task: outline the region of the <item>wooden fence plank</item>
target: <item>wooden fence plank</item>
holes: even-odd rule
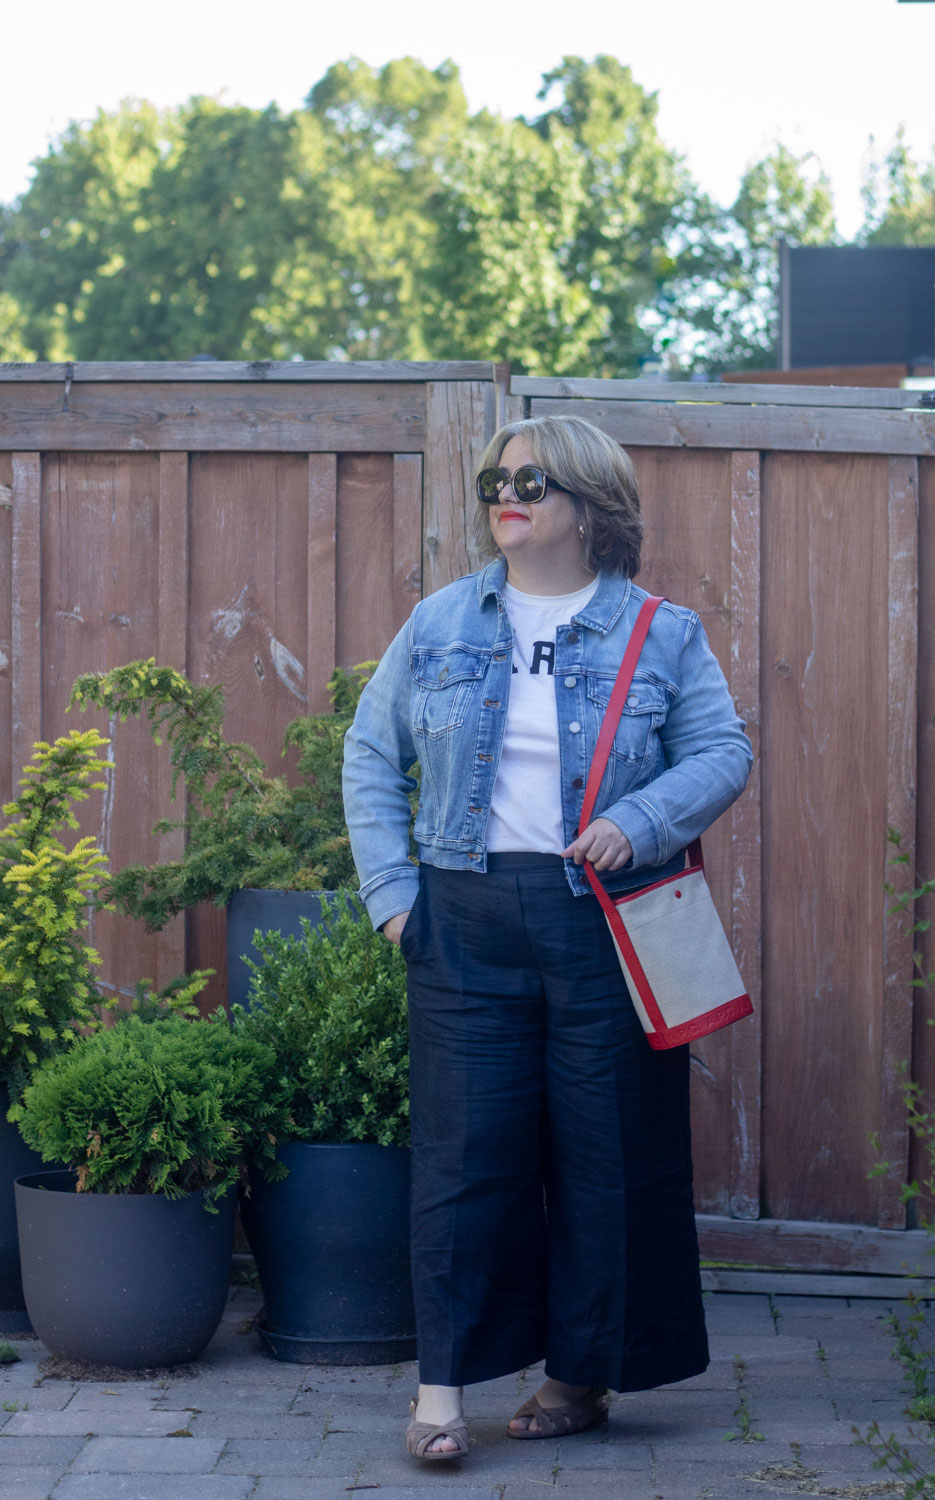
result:
[[[337,460],[335,454],[309,454],[308,464],[307,661],[307,713],[314,714],[327,712],[330,706],[327,686],[336,665],[335,633]]]
[[[474,467],[496,426],[496,389],[473,383],[455,387],[432,383],[426,387],[426,412],[423,593],[428,594],[478,568],[482,561],[473,541],[473,516],[476,502],[473,489]]]
[[[396,630],[401,628],[421,596],[422,584],[422,504],[423,464],[421,455],[402,454],[394,456],[393,467],[393,623]]]
[[[531,415],[576,414],[589,419],[622,444],[682,448],[718,447],[739,450],[876,453],[899,455],[935,455],[935,412],[881,411],[858,409],[796,409],[792,407],[667,403],[652,403],[538,399],[531,399]]]
[[[762,722],[765,773],[763,783],[763,958],[764,1099],[763,1175],[765,1212],[771,1217],[876,1222],[877,1186],[868,1176],[874,1160],[868,1133],[879,1126],[882,1050],[882,894],[887,776],[887,459],[771,453],[762,462],[763,553]]]
[[[227,385],[221,383],[93,384],[72,385],[66,398],[56,384],[27,383],[0,384],[0,448],[20,448],[110,451],[375,452],[421,451],[424,434],[424,385],[411,383],[347,384],[283,382],[279,384]]]
[[[918,697],[917,782],[918,786],[916,872],[919,883],[935,878],[935,459],[919,463],[919,542]],[[916,990],[913,1047],[913,1076],[925,1084],[930,1104],[935,1103],[935,1027],[928,1022],[935,1013],[935,992]],[[915,915],[920,922],[930,921],[929,930],[916,935],[923,974],[935,973],[935,894],[918,902]],[[923,1148],[913,1139],[909,1167],[910,1179],[918,1179],[928,1166]]]
[[[730,689],[753,745],[754,764],[745,794],[730,809],[733,898],[732,946],[754,1006],[754,1015],[730,1029],[731,1098],[733,1119],[730,1166],[730,1211],[737,1218],[756,1219],[760,1213],[762,1024],[761,1013],[761,934],[760,701],[760,455],[734,452],[731,458],[731,634]]]
[[[340,454],[338,461],[338,527],[336,569],[336,661],[345,668],[380,657],[394,634],[394,563],[395,527],[393,510],[394,458],[381,454]]]
[[[284,761],[280,755],[285,724],[305,711],[307,704],[308,511],[309,507],[308,455],[288,453],[200,453],[191,457],[189,545],[191,589],[188,666],[193,682],[223,684],[226,696],[225,731],[229,738],[250,742],[273,774],[288,773],[295,761],[295,751]],[[222,1004],[226,993],[225,913],[210,903],[189,912],[189,960],[217,971],[205,1003]]]
[[[0,382],[68,382],[72,387],[85,382],[188,382],[211,383],[242,381],[355,383],[433,381],[494,381],[496,366],[489,361],[323,361],[293,362],[257,361],[190,361],[186,362],[118,362],[0,363]]]
[[[12,453],[0,454],[0,724],[12,725],[12,612],[13,590],[12,567],[13,497],[13,476]],[[0,805],[13,797],[13,770],[11,734],[0,732]]]
[[[162,453],[159,462],[158,538],[157,662],[186,673],[189,587],[188,546],[188,455],[180,453]],[[156,955],[157,985],[162,986],[186,970],[186,917],[184,913],[172,919],[158,935]],[[178,782],[174,803],[171,797],[171,771],[167,749],[163,747],[156,763],[156,795],[160,817],[181,821],[185,815],[185,788],[183,779]],[[169,862],[179,859],[184,851],[184,830],[176,829],[157,837],[159,862]]]
[[[41,693],[42,689],[41,590],[41,466],[39,452],[14,452],[12,466],[12,646],[11,718],[12,775],[15,790],[24,766],[30,757],[33,743],[42,737]]]
[[[888,1275],[927,1272],[931,1281],[929,1238],[924,1231],[889,1231],[862,1225],[772,1218],[745,1222],[715,1215],[696,1215],[702,1259],[759,1266],[832,1272],[836,1271]]]
[[[705,403],[766,406],[873,408],[897,410],[926,408],[934,404],[929,393],[916,390],[838,386],[767,385],[754,383],[738,384],[715,382],[672,382],[648,380],[604,380],[597,378],[514,377],[510,387],[512,394],[532,399],[565,398],[652,403]]]
[[[907,865],[889,863],[879,878],[893,886],[894,896],[913,890],[915,861],[918,616],[918,470],[915,460],[890,458],[888,466],[887,526],[888,562],[888,626],[887,637],[888,731],[885,826],[901,831],[901,851],[911,862]],[[879,1139],[881,1156],[895,1169],[879,1179],[878,1223],[885,1229],[904,1228],[907,1212],[900,1193],[908,1172],[909,1142],[900,1065],[911,1060],[913,1002],[912,977],[914,945],[911,912],[887,916],[885,900],[882,916],[886,928],[882,951],[882,1060]]]
[[[717,451],[683,452],[670,449],[638,448],[631,453],[637,474],[645,534],[639,583],[647,589],[697,611],[726,677],[731,673],[732,621],[732,483],[731,454]],[[732,1027],[692,1044],[692,1125],[695,1144],[695,1187],[697,1208],[712,1212],[730,1212],[731,1164],[738,1125],[732,1093]],[[734,857],[731,842],[731,815],[719,818],[705,836],[705,858],[713,896],[723,920],[730,927]]]
[[[158,644],[159,458],[150,454],[64,453],[43,458],[41,496],[42,727],[45,740],[93,724],[110,740],[111,767],[102,778],[106,788],[82,806],[79,832],[93,836],[114,871],[131,862],[149,863],[158,857],[159,842],[150,829],[165,809],[157,795],[163,750],[153,746],[145,723],[96,711],[64,716],[72,682],[81,671],[101,671],[155,654]],[[127,996],[141,977],[158,978],[157,939],[138,924],[112,913],[91,911],[90,941],[101,953],[100,985],[108,991]]]

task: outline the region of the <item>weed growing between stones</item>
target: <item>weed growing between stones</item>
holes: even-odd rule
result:
[[[738,1422],[738,1430],[726,1432],[723,1441],[758,1442],[764,1441],[764,1434],[754,1430],[745,1387],[745,1379],[747,1366],[742,1356],[738,1355],[734,1357],[734,1369],[737,1382],[738,1402],[733,1414]]]
[[[892,1312],[888,1320],[893,1336],[893,1355],[903,1367],[908,1404],[904,1412],[911,1422],[912,1447],[895,1433],[884,1434],[877,1420],[864,1430],[852,1428],[858,1442],[872,1451],[875,1466],[899,1476],[901,1493],[909,1500],[935,1500],[935,1326],[928,1315],[935,1293],[935,1279],[922,1294],[912,1293],[904,1300],[901,1311]],[[903,1186],[903,1201],[919,1203],[919,1222],[929,1236],[929,1251],[935,1253],[935,1217],[924,1205],[935,1202],[935,1103],[926,1096],[920,1084],[910,1078],[908,1062],[901,1065],[905,1080],[903,1090],[909,1128],[918,1143],[924,1167],[920,1178]],[[915,941],[930,929],[931,921],[918,914],[935,894],[935,879],[930,879],[898,894],[889,884],[885,888],[892,901],[887,914],[913,918],[909,931]],[[921,951],[914,951],[912,987],[923,989],[935,985],[935,970],[927,972]],[[906,866],[909,857],[899,852],[900,835],[891,828],[887,836],[895,851],[889,862]],[[879,1158],[870,1175],[883,1177],[891,1172],[892,1164]],[[927,1025],[935,1025],[935,1017],[929,1017]]]

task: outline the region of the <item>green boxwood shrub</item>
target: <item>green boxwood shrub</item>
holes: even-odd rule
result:
[[[263,961],[251,964],[250,1011],[234,1006],[234,1033],[256,1037],[275,1051],[279,1085],[288,1095],[293,1137],[310,1142],[409,1144],[408,1091],[408,1031],[405,964],[399,949],[373,930],[355,893],[345,892],[329,907],[323,924],[315,927],[303,919],[301,939],[276,932],[256,933],[253,941]]]

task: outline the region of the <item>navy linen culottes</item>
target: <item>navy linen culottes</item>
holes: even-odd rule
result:
[[[499,1377],[545,1358],[547,1374],[566,1383],[635,1391],[686,1378],[705,1370],[708,1358],[692,1200],[688,1048],[651,1050],[630,1002],[598,901],[572,895],[558,855],[491,855],[487,874],[420,866],[420,889],[401,940],[408,967],[411,1044],[413,1274],[421,1381],[456,1386]]]

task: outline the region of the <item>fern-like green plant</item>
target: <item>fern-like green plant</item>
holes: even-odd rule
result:
[[[285,1175],[274,1159],[276,1143],[288,1123],[286,1092],[277,1080],[276,1055],[260,1038],[243,1032],[233,1034],[222,1011],[204,1022],[170,1014],[150,1024],[133,1014],[117,1025],[80,1039],[67,1054],[44,1062],[23,1094],[19,1123],[24,1140],[46,1160],[62,1161],[76,1170],[78,1191],[115,1194],[161,1193],[172,1199],[203,1189],[208,1208],[237,1181],[244,1156],[248,1154],[271,1176]]]
[[[297,784],[269,775],[260,756],[248,745],[226,740],[223,731],[225,700],[221,686],[197,687],[176,671],[149,661],[134,662],[105,674],[81,675],[74,684],[70,702],[82,708],[97,707],[121,718],[147,716],[154,743],[168,745],[173,798],[181,777],[187,790],[185,818],[157,823],[155,832],[184,827],[186,848],[180,860],[151,866],[129,865],[112,877],[104,893],[117,909],[143,920],[151,931],[161,928],[174,915],[206,899],[224,905],[235,890],[249,887],[323,890],[352,885],[355,878],[341,795],[343,737],[374,663],[363,663],[350,672],[338,668],[328,685],[334,712],[295,720],[286,729],[283,753],[298,747]]]
[[[59,834],[79,829],[74,807],[105,784],[99,779],[111,763],[102,756],[109,742],[93,730],[35,744],[33,757],[24,770],[19,797],[3,807],[6,822],[0,829],[0,1081],[7,1087],[15,1119],[16,1103],[33,1070],[45,1059],[72,1046],[81,1030],[96,1026],[102,1001],[92,974],[100,959],[87,941],[88,906],[103,885],[105,860],[92,837],[80,838],[68,849]]]
[[[251,967],[250,1011],[235,1005],[232,1016],[235,1032],[256,1037],[275,1051],[279,1083],[287,1092],[292,1138],[313,1142],[373,1142],[386,1145],[409,1145],[408,1042],[405,964],[398,948],[373,930],[355,893],[344,892],[327,906],[322,923],[314,927],[303,918],[301,938],[285,937],[279,932],[256,933],[253,940],[262,960]]]

